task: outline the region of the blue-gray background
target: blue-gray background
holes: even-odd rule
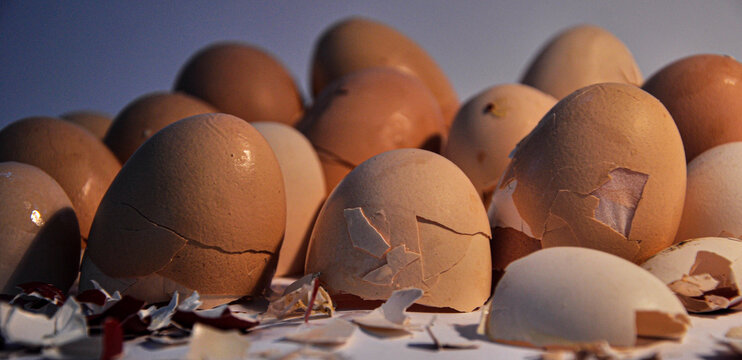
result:
[[[279,58],[292,73],[306,95],[309,63],[314,42],[323,30],[335,21],[351,15],[362,15],[387,23],[417,41],[435,58],[451,80],[462,101],[491,85],[518,81],[525,67],[545,41],[562,29],[580,23],[591,23],[604,27],[622,39],[633,53],[645,78],[673,60],[695,53],[720,53],[742,58],[742,0],[715,1],[656,0],[648,1],[432,1],[184,1],[22,1],[0,0],[0,127],[23,117],[35,115],[57,115],[71,110],[92,109],[114,115],[135,98],[148,92],[170,89],[179,69],[194,52],[214,41],[238,40],[262,46]]]

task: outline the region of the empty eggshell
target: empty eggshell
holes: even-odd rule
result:
[[[675,121],[682,137],[688,162],[703,152],[715,146],[729,142],[742,140],[742,100],[742,64],[730,56],[703,54],[690,56],[676,61],[664,67],[655,74],[643,85],[643,89],[659,99],[667,108]]]
[[[556,104],[557,100],[551,96],[531,87],[519,84],[506,84],[491,87],[481,92],[465,103],[458,112],[449,133],[443,155],[460,167],[468,176],[488,206],[491,195],[497,183],[510,161],[509,156],[517,143],[532,130],[547,111]]]
[[[566,30],[558,34],[547,43],[529,66],[521,82],[534,87],[557,98],[561,99],[580,88],[596,83],[613,82],[631,84],[640,86],[642,82],[642,76],[632,54],[618,38],[606,30],[593,25],[580,25]]]
[[[613,255],[591,249],[571,247],[558,247],[540,250],[510,264],[495,290],[488,313],[482,319],[484,331],[491,340],[511,344],[541,347],[578,347],[601,342],[606,342],[613,346],[635,346],[638,337],[681,339],[690,325],[690,320],[682,304],[663,283],[639,266]]]
[[[81,236],[86,240],[94,216],[101,199],[121,167],[117,159],[104,144],[89,132],[75,125],[57,118],[45,117],[30,117],[13,122],[0,131],[0,161],[16,161],[36,166],[54,178],[65,191],[72,202],[79,222]]]
[[[441,308],[447,307],[460,311],[470,311],[482,305],[489,295],[491,284],[491,265],[489,247],[489,227],[481,200],[465,174],[449,160],[432,152],[416,149],[400,149],[383,153],[366,161],[353,170],[333,191],[321,210],[311,236],[306,263],[306,273],[320,273],[320,280],[331,295],[351,294],[366,300],[387,300],[394,290],[412,287],[422,289],[424,293],[418,304]]]
[[[645,262],[642,267],[652,273],[673,290],[689,312],[707,312],[737,306],[742,302],[742,241],[733,238],[707,237],[688,240],[672,246],[660,252]]]
[[[352,17],[336,23],[324,32],[315,45],[311,70],[311,84],[313,96],[317,96],[327,86],[338,79],[349,74],[363,69],[377,67],[392,67],[417,77],[430,89],[439,104],[447,126],[451,124],[459,106],[457,95],[445,74],[427,52],[411,39],[390,26],[369,19],[358,17]]]
[[[159,130],[176,121],[194,115],[218,112],[215,108],[199,99],[183,93],[173,93],[157,92],[144,95],[136,99],[126,106],[115,118],[103,141],[117,157],[123,165],[141,144]]]
[[[68,196],[56,181],[37,167],[15,162],[1,162],[0,167],[0,253],[0,294],[18,294],[17,285],[36,281],[51,284],[65,292],[69,289],[77,276],[80,257],[80,234],[77,219]]]
[[[90,279],[114,284],[117,279],[121,287],[106,289],[110,291],[118,290],[150,302],[164,301],[170,298],[169,290],[183,288],[195,290],[204,295],[232,299],[261,293],[272,277],[285,227],[286,207],[283,181],[278,161],[265,139],[248,122],[228,114],[202,114],[181,120],[168,126],[146,141],[124,166],[103,199],[92,227],[88,248],[81,272],[81,289],[88,285]]]
[[[112,120],[110,116],[94,111],[83,110],[81,111],[76,111],[70,112],[60,115],[60,118],[76,124],[84,128],[89,131],[98,138],[102,140],[111,124]]]
[[[203,49],[190,58],[181,70],[174,86],[174,91],[180,91],[202,99],[216,107],[219,111],[231,114],[250,122],[257,121],[273,121],[294,125],[300,118],[303,112],[303,105],[300,93],[291,75],[281,63],[267,52],[257,47],[239,43],[217,43]]]
[[[725,236],[738,237],[742,236],[742,204],[740,200],[742,196],[742,189],[739,185],[739,179],[742,174],[742,142],[732,142],[717,146],[706,151],[698,156],[688,164],[687,175],[687,187],[684,208],[675,241],[677,242],[699,237],[718,236]]]
[[[401,148],[424,148],[435,152],[439,152],[446,132],[440,110],[429,90],[415,77],[390,68],[374,68],[356,72],[340,79],[331,85],[323,92],[298,126],[316,148],[324,169],[328,194],[341,179],[357,165],[377,154],[390,150]]]
[[[268,142],[275,154],[280,166],[286,189],[286,229],[280,251],[276,272],[276,276],[303,274],[307,246],[312,227],[321,206],[326,197],[325,182],[321,163],[310,142],[298,131],[287,125],[274,122],[254,122],[252,124]]]

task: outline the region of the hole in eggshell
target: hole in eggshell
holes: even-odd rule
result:
[[[595,219],[609,226],[627,238],[630,232],[633,219],[638,203],[642,197],[643,191],[647,181],[648,181],[649,175],[623,168],[617,168],[609,172],[609,180],[593,191],[589,194],[598,198],[599,202],[598,206],[595,210]]]
[[[684,314],[678,314],[672,315],[656,311],[642,311],[640,310],[635,312],[636,332],[638,337],[642,338],[661,339],[681,339],[685,334],[690,325],[690,318]]]

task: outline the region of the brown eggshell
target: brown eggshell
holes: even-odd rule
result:
[[[286,206],[283,181],[279,164],[269,145],[253,127],[243,120],[227,114],[203,114],[181,120],[168,126],[145,142],[126,163],[103,199],[92,228],[87,254],[93,266],[83,267],[80,281],[93,279],[96,272],[129,284],[161,277],[176,283],[159,287],[164,290],[184,287],[208,295],[228,296],[234,298],[261,293],[273,274],[285,226]],[[157,301],[168,294],[148,294],[147,301]],[[117,289],[107,289],[126,291],[131,285]]]
[[[482,203],[471,183],[461,170],[442,156],[421,149],[399,149],[380,154],[359,165],[339,184],[329,197],[320,212],[311,237],[307,256],[306,273],[320,273],[320,280],[331,295],[352,294],[366,300],[386,300],[394,290],[411,287],[422,289],[424,293],[418,304],[441,308],[447,307],[460,311],[471,311],[482,305],[490,294],[491,264],[489,247],[490,231]]]
[[[326,197],[325,182],[321,163],[317,154],[309,141],[299,131],[287,125],[274,122],[256,122],[252,124],[261,134],[270,145],[274,152],[280,165],[286,189],[287,214],[286,229],[283,242],[280,250],[276,276],[303,274],[307,246],[310,234],[320,208]]]
[[[112,118],[108,115],[93,111],[83,110],[81,111],[76,111],[70,112],[60,115],[61,119],[69,121],[82,127],[89,131],[98,138],[102,140],[106,133],[112,122]]]
[[[55,180],[38,168],[30,165],[14,162],[2,162],[0,166],[0,241],[0,294],[15,294],[19,292],[16,286],[24,283],[37,281],[51,284],[65,292],[69,289],[77,276],[80,256],[80,236],[78,222],[70,201],[62,188]]]
[[[510,161],[509,156],[517,143],[533,129],[546,112],[556,104],[557,100],[551,96],[531,87],[518,84],[505,84],[491,87],[481,92],[465,103],[458,112],[450,131],[443,155],[460,167],[467,175],[485,201],[485,206],[489,206],[489,201],[496,185]]]
[[[684,143],[687,161],[690,161],[703,152],[715,146],[729,142],[742,140],[742,87],[742,64],[730,56],[704,54],[690,56],[669,64],[655,74],[644,84],[643,89],[659,99],[666,107],[676,122]]]
[[[441,112],[429,90],[415,77],[390,68],[374,68],[357,72],[340,79],[323,92],[298,126],[315,147],[325,170],[325,176],[328,193],[332,190],[342,178],[356,166],[371,157],[385,151],[401,148],[424,148],[438,153],[446,132]]]
[[[334,24],[322,34],[315,46],[312,60],[311,81],[312,92],[315,97],[327,86],[336,80],[353,72],[372,67],[392,67],[418,77],[431,90],[440,106],[447,126],[451,124],[459,106],[458,97],[449,81],[434,59],[414,41],[390,26],[366,18],[352,17]]]
[[[158,92],[141,96],[129,104],[117,115],[103,141],[117,157],[123,165],[141,144],[159,130],[176,121],[194,115],[218,112],[215,108],[199,99],[183,93],[170,93]]]
[[[262,49],[242,43],[217,43],[203,49],[190,58],[181,70],[174,86],[174,91],[180,91],[202,99],[216,107],[219,111],[231,114],[250,122],[259,121],[273,121],[294,125],[300,118],[303,112],[303,105],[300,93],[293,79],[287,70],[278,60]]]
[[[672,119],[660,102],[647,93],[632,85],[608,83],[589,86],[579,90],[561,101],[545,115],[538,125],[515,149],[509,166],[493,196],[489,211],[492,228],[509,227],[539,241],[542,247],[565,246],[579,246],[601,250],[638,263],[673,243],[682,210],[686,184],[685,160],[680,137]]]
[[[626,46],[616,37],[605,29],[592,25],[580,25],[566,30],[558,34],[547,43],[531,63],[522,78],[521,83],[532,86],[559,99],[563,98],[578,89],[592,84],[608,82],[626,83],[640,86],[642,82],[642,76],[633,56]]]
[[[0,130],[0,161],[17,161],[36,166],[54,178],[65,191],[72,202],[79,222],[82,238],[87,239],[92,221],[101,199],[121,167],[117,159],[103,143],[86,130],[60,119],[48,117],[30,117],[15,122]]]

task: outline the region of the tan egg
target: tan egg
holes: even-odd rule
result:
[[[609,31],[593,25],[580,25],[566,30],[558,34],[547,43],[528,67],[521,81],[523,84],[532,86],[559,99],[563,98],[580,88],[593,84],[608,82],[624,83],[640,86],[642,82],[642,76],[632,54],[622,42]]]
[[[111,124],[112,120],[110,116],[105,114],[93,111],[81,110],[83,111],[76,111],[70,112],[60,115],[60,118],[76,124],[84,128],[89,131],[98,138],[102,140]]]
[[[280,165],[286,189],[286,230],[279,254],[276,276],[303,274],[307,246],[310,234],[320,208],[326,197],[325,181],[321,163],[312,145],[302,134],[292,127],[284,124],[273,122],[256,122],[252,124],[266,140],[273,150]]]
[[[174,93],[156,92],[141,96],[126,106],[115,118],[103,141],[117,157],[121,163],[125,163],[141,144],[158,131],[170,124],[187,117],[200,114],[218,112],[215,108],[199,99],[183,93]]]
[[[316,97],[327,86],[339,78],[363,69],[375,67],[392,67],[418,77],[431,90],[440,106],[447,126],[451,124],[459,106],[458,97],[446,76],[431,56],[414,41],[390,26],[369,19],[358,17],[351,17],[333,25],[322,34],[315,45],[312,61],[311,76],[312,93]]]
[[[303,112],[303,105],[300,93],[288,70],[276,59],[264,50],[250,45],[238,43],[216,43],[201,50],[188,60],[180,71],[174,86],[174,91],[180,91],[202,99],[216,107],[219,111],[231,114],[250,122],[259,121],[273,121],[294,125],[300,118]]]
[[[81,289],[90,287],[90,279],[117,286],[106,290],[118,290],[150,302],[168,300],[174,290],[189,292],[195,290],[207,297],[227,300],[261,293],[272,277],[285,227],[286,207],[283,181],[279,164],[268,143],[251,125],[239,118],[224,114],[204,114],[187,118],[170,125],[147,140],[124,166],[102,201],[91,230],[88,247],[81,271]]]
[[[590,249],[571,247],[560,247],[537,251],[510,264],[494,292],[493,298],[482,320],[483,331],[491,340],[510,344],[541,347],[569,347],[577,348],[605,342],[613,346],[627,347],[636,345],[638,337],[654,339],[682,339],[690,325],[690,320],[682,304],[661,281],[635,264],[610,254]]]
[[[706,237],[688,240],[672,246],[660,252],[646,261],[642,267],[657,277],[671,289],[681,301],[689,312],[708,312],[738,306],[742,300],[742,241],[735,238]]]
[[[714,146],[734,141],[742,141],[742,68],[742,64],[730,56],[704,54],[690,56],[669,64],[655,74],[644,84],[643,89],[659,99],[667,108],[677,125],[683,140],[687,161],[691,161],[698,155]]]
[[[739,200],[742,196],[742,189],[739,185],[739,179],[742,174],[742,142],[733,142],[721,145],[706,151],[698,156],[688,164],[687,175],[687,186],[684,209],[675,241],[678,242],[693,238],[713,236],[725,236],[738,237],[742,236],[742,224],[740,220],[742,216],[742,205]]]
[[[320,280],[331,295],[352,294],[364,300],[387,300],[394,290],[412,287],[422,289],[424,293],[418,304],[439,308],[450,308],[459,311],[471,311],[481,306],[489,296],[491,287],[490,233],[485,211],[478,195],[465,174],[449,160],[432,152],[416,149],[399,149],[377,155],[354,169],[332,192],[320,212],[311,237],[307,256],[306,273],[320,273]]]
[[[493,191],[510,161],[509,156],[516,144],[532,130],[543,116],[556,104],[557,100],[551,96],[531,87],[518,84],[507,84],[490,87],[476,95],[464,104],[458,112],[450,131],[443,155],[460,167],[468,176],[488,206]]]
[[[79,222],[82,239],[87,239],[92,221],[101,199],[121,167],[117,159],[104,144],[89,132],[75,125],[57,118],[45,117],[29,117],[10,124],[0,131],[0,161],[16,161],[36,166],[54,178],[65,191],[73,204]]]
[[[513,254],[509,262],[521,256],[524,248],[532,248],[534,242],[545,248],[557,246],[579,246],[601,250],[635,262],[641,262],[673,243],[682,211],[686,185],[686,168],[681,139],[672,119],[660,102],[647,93],[632,85],[608,83],[589,86],[579,90],[561,101],[547,113],[534,130],[518,144],[512,155],[512,160],[493,196],[489,211],[492,228],[512,228],[509,232],[493,231],[493,253],[508,248],[521,249]],[[508,241],[521,241],[523,245],[501,244]],[[500,254],[500,261],[508,255]]]
[[[70,201],[64,191],[56,181],[37,167],[15,162],[1,162],[0,167],[0,244],[0,294],[18,294],[17,285],[32,282],[41,282],[51,284],[65,292],[70,288],[77,276],[80,257],[80,236],[78,222]]]
[[[335,82],[322,93],[298,127],[308,138],[316,149],[324,168],[327,189],[329,193],[345,175],[362,162],[382,152],[402,148],[422,148],[439,153],[446,132],[441,112],[429,90],[415,77],[390,68],[373,68],[351,74]]]

